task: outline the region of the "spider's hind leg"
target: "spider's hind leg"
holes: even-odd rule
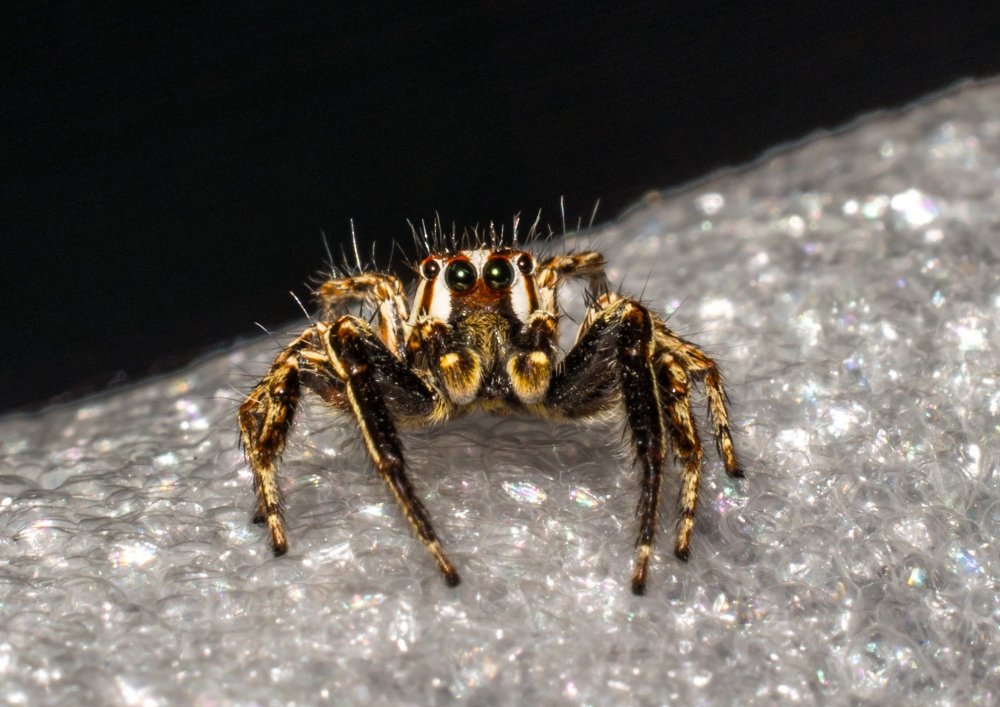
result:
[[[255,387],[240,406],[238,418],[243,448],[252,472],[257,499],[257,510],[253,518],[254,522],[267,524],[274,553],[279,556],[287,552],[287,541],[282,518],[282,501],[277,479],[277,462],[284,449],[301,393],[300,368],[300,353],[311,345],[315,331],[312,327],[281,351],[269,371]]]
[[[727,407],[727,398],[720,371],[716,363],[698,347],[669,330],[662,322],[657,322],[655,336],[658,350],[669,353],[669,359],[674,362],[673,371],[687,372],[687,376],[703,382],[708,402],[708,409],[717,450],[723,462],[725,470],[731,478],[744,478],[744,472],[738,460],[732,438],[730,419]]]
[[[689,544],[694,525],[702,468],[702,447],[692,415],[690,401],[690,388],[686,372],[666,353],[657,363],[657,377],[669,421],[668,428],[675,457],[681,464],[680,514],[674,553],[679,559],[686,561],[690,555]]]

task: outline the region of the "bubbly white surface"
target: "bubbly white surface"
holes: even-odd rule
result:
[[[616,427],[558,427],[512,419],[470,419],[405,437],[412,476],[465,583],[450,591],[367,462],[349,423],[307,405],[284,463],[291,551],[274,559],[260,529],[250,525],[251,481],[236,444],[234,408],[276,351],[264,340],[132,389],[27,416],[0,419],[0,684],[8,704],[427,703],[452,701],[519,704],[855,702],[994,704],[1000,699],[998,438],[1000,434],[1000,84],[969,86],[891,116],[876,116],[677,192],[650,196],[617,222],[568,245],[594,246],[609,254],[612,281],[638,292],[677,329],[720,358],[730,386],[747,480],[728,481],[713,453],[708,454],[691,562],[681,565],[671,554],[675,493],[664,495],[663,526],[646,597],[629,594],[638,481]]]

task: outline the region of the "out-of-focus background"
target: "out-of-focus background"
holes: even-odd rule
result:
[[[176,367],[205,350],[257,332],[254,321],[274,327],[300,314],[288,290],[303,296],[326,258],[322,232],[336,255],[349,237],[352,218],[361,243],[386,265],[393,239],[409,247],[408,220],[440,218],[460,225],[508,222],[518,212],[561,229],[560,198],[565,196],[568,221],[588,220],[599,199],[598,221],[612,219],[648,189],[673,187],[727,165],[742,164],[768,148],[947,87],[959,79],[1000,73],[997,7],[918,3],[761,4],[757,3],[637,3],[625,8],[575,2],[475,4],[443,14],[416,4],[345,10],[245,2],[225,7],[34,3],[2,10],[0,113],[0,303],[0,410],[36,407]],[[405,268],[397,252],[392,268]]]

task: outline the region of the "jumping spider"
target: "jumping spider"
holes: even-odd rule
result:
[[[491,230],[491,240],[460,244],[435,232],[433,239],[423,238],[426,254],[419,266],[416,293],[409,305],[400,281],[392,275],[363,271],[326,281],[316,290],[323,315],[283,349],[239,409],[239,425],[257,496],[256,521],[267,525],[275,555],[288,551],[276,470],[303,387],[316,392],[328,405],[352,415],[371,460],[451,587],[460,581],[406,475],[403,450],[396,428],[436,424],[475,410],[498,414],[527,414],[554,421],[582,420],[623,409],[642,476],[637,514],[640,524],[631,590],[643,595],[655,532],[663,469],[669,448],[681,466],[680,513],[674,555],[688,559],[702,466],[702,447],[691,412],[692,383],[702,381],[717,448],[730,477],[742,477],[731,438],[725,393],[716,363],[700,349],[671,331],[662,319],[637,300],[608,290],[601,253],[583,252],[536,259],[529,251],[502,245]],[[561,312],[556,298],[561,283],[578,278],[589,283],[588,307],[573,348],[564,355],[557,346]],[[371,321],[345,313],[347,304],[360,301],[374,308]]]

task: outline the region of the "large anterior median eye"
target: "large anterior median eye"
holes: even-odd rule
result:
[[[497,290],[506,289],[512,284],[514,277],[513,269],[510,263],[505,258],[493,258],[488,260],[484,268],[483,275],[483,279],[490,288]]]
[[[461,259],[450,262],[445,272],[445,280],[448,287],[455,292],[465,292],[471,289],[475,284],[477,278],[477,274],[474,266],[467,260]]]

